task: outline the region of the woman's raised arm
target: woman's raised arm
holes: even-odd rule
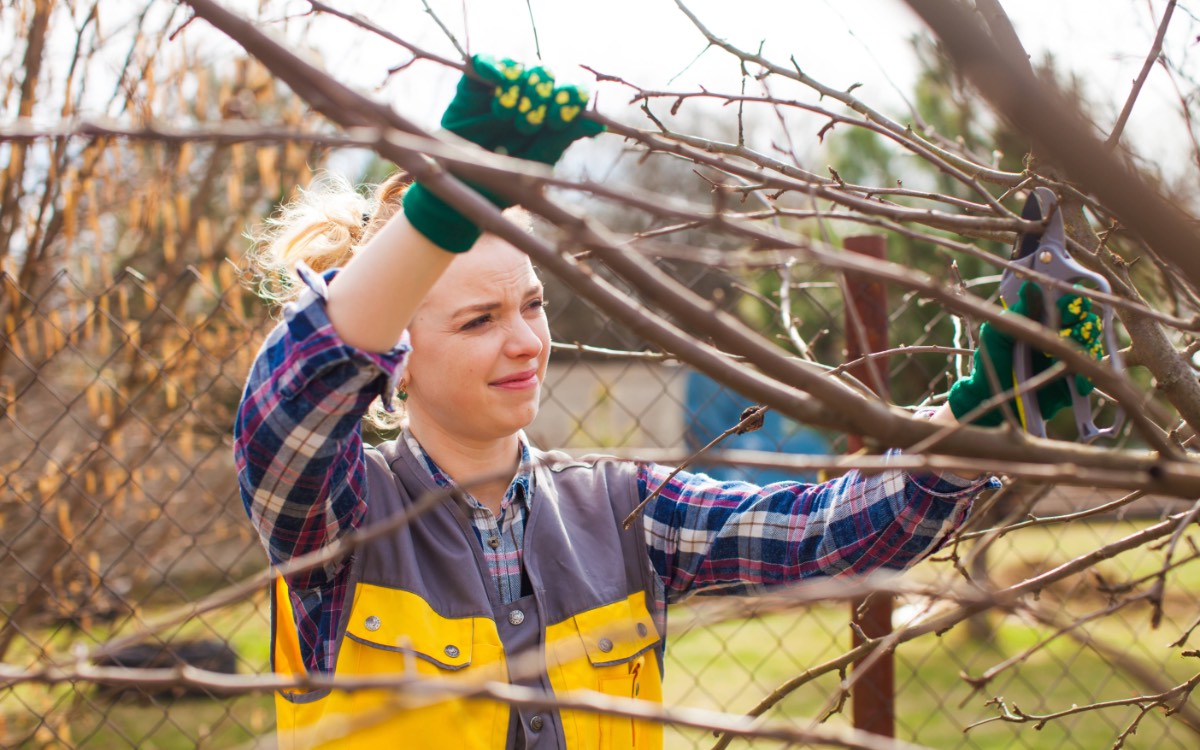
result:
[[[456,256],[444,250],[414,228],[403,213],[398,213],[364,245],[330,283],[328,289],[327,312],[335,330],[348,345],[371,352],[386,352],[396,346],[425,295]]]

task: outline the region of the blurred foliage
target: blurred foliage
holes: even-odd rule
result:
[[[229,428],[249,363],[270,323],[266,308],[245,290],[245,233],[309,175],[324,156],[305,142],[216,144],[209,142],[164,143],[95,137],[0,144],[7,167],[0,175],[0,316],[5,329],[0,354],[0,417],[11,427],[0,432],[0,476],[4,553],[16,563],[0,570],[0,658],[29,637],[30,628],[61,620],[88,626],[111,619],[126,624],[136,615],[138,598],[170,581],[200,576],[222,580],[263,560],[244,553],[253,536],[238,502],[229,455]],[[39,2],[12,4],[0,24],[18,33],[4,45],[8,55],[1,70],[6,109],[42,122],[125,114],[136,123],[199,127],[252,120],[304,128],[308,109],[255,61],[235,56],[214,67],[186,46],[162,44],[184,15],[177,12],[136,16],[131,9]],[[75,52],[67,67],[61,57],[64,39]],[[175,587],[177,603],[191,598]]]

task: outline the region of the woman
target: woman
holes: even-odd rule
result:
[[[550,348],[541,284],[523,253],[479,230],[423,188],[393,176],[368,203],[345,185],[313,192],[277,219],[270,249],[275,262],[290,268],[299,261],[300,292],[252,366],[234,438],[243,499],[275,565],[322,548],[350,532],[407,512],[422,495],[458,486],[455,496],[396,531],[320,568],[293,575],[275,592],[273,665],[280,674],[334,674],[339,678],[403,674],[505,681],[555,694],[582,688],[618,697],[660,701],[665,605],[696,592],[745,593],[803,578],[906,568],[934,550],[964,519],[975,494],[994,480],[893,472],[864,477],[855,472],[823,484],[722,482],[656,465],[600,460],[582,461],[534,449],[521,432],[535,417]],[[660,727],[617,717],[411,692],[299,690],[282,692],[276,702],[283,746],[360,747],[376,741],[418,747],[453,743],[466,747],[660,747]],[[571,141],[599,130],[579,113],[587,97],[574,88],[556,88],[545,70],[474,58],[476,78],[463,78],[442,125],[488,148],[553,163]],[[360,422],[377,396],[388,410],[397,396],[408,421],[398,440],[364,447]],[[988,398],[986,379],[976,372],[932,418],[951,421]],[[645,510],[641,528],[622,532],[620,520],[664,481],[665,487]]]

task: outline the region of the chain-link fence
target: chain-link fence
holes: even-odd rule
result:
[[[0,689],[0,744],[6,747],[189,748],[270,744],[273,711],[269,694],[220,697],[199,689],[104,686],[55,678],[49,665],[69,666],[76,655],[193,605],[204,596],[261,570],[266,560],[238,499],[230,449],[233,416],[248,366],[271,322],[228,264],[211,273],[189,271],[156,285],[131,268],[112,279],[62,273],[31,289],[6,275],[3,345],[0,349],[2,531],[0,660],[8,671]],[[1062,717],[1044,725],[993,722],[964,733],[964,727],[995,715],[994,697],[1031,715],[1160,691],[1191,675],[1163,653],[1195,614],[1189,585],[1199,565],[1174,569],[1159,630],[1149,630],[1145,601],[1114,610],[1112,592],[1161,566],[1161,556],[1141,545],[1044,589],[1028,610],[990,611],[944,632],[903,643],[896,649],[897,736],[933,747],[1108,747],[1140,710],[1136,704]],[[528,434],[543,447],[647,450],[687,455],[733,424],[747,402],[653,351],[548,280],[556,350],[540,416]],[[666,675],[667,704],[742,713],[850,648],[849,606],[839,602],[729,619],[716,600],[692,600],[670,612]],[[802,345],[813,359],[833,367],[843,363],[846,345],[843,279],[815,267],[720,269],[669,260],[667,271],[790,348]],[[266,672],[269,617],[264,591],[189,618],[108,659],[118,666],[172,666],[183,660],[206,669],[250,674]],[[1114,512],[1058,526],[1032,524],[1010,532],[972,562],[971,574],[1001,587],[1031,578],[1145,526],[1176,505],[1163,499],[1143,498]],[[898,295],[889,302],[890,345],[913,348],[883,360],[895,402],[911,406],[945,390],[961,363],[948,346],[969,347],[967,333],[940,308]],[[1096,491],[1014,486],[995,505],[982,504],[969,529],[1096,508],[1116,496]],[[765,715],[804,726],[827,713],[833,723],[847,722],[836,688],[846,675],[835,669],[788,692]],[[770,416],[762,430],[738,437],[732,447],[818,453],[843,452],[846,439]],[[1163,718],[1160,712],[1148,717],[1125,747],[1188,748],[1197,744],[1191,718]],[[908,574],[915,581],[953,583],[973,539],[964,539]],[[896,602],[896,624],[937,616],[939,602],[914,597]],[[709,747],[716,739],[705,733],[671,729],[668,747]],[[712,465],[711,472],[763,482],[777,477]]]

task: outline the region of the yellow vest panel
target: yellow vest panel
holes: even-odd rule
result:
[[[509,665],[494,622],[482,617],[453,619],[440,617],[425,601],[412,593],[359,583],[336,661],[335,679],[346,680],[362,677],[433,678],[423,688],[419,681],[397,689],[282,691],[275,697],[280,750],[376,750],[382,747],[452,747],[456,750],[501,750],[507,741],[509,711],[504,703],[486,699],[466,699],[438,690],[439,681],[474,682],[507,681]],[[515,660],[515,669],[544,663],[556,694],[585,691],[662,703],[661,676],[655,648],[661,640],[640,591],[624,599],[547,626],[543,660]],[[560,712],[568,750],[618,750],[662,747],[662,730],[660,725],[583,711]],[[277,675],[304,674],[287,586],[280,578],[274,594],[274,664]]]

